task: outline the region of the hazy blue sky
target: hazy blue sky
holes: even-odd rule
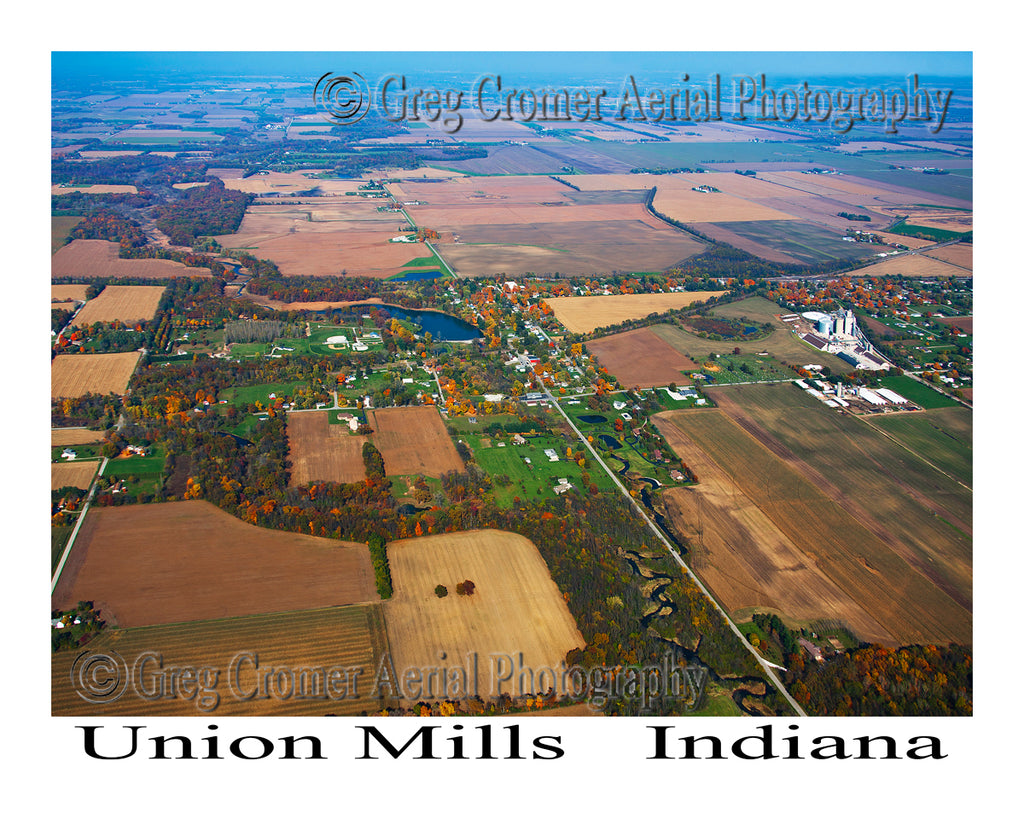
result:
[[[972,52],[518,52],[440,52],[436,53],[338,52],[235,52],[54,52],[51,59],[55,82],[68,77],[98,77],[126,79],[152,78],[156,72],[170,79],[177,75],[207,74],[213,76],[286,75],[315,78],[328,71],[358,71],[365,76],[401,72],[427,73],[432,71],[549,73],[577,76],[590,73],[615,74],[691,73],[751,74],[764,73],[800,77],[884,75],[900,77],[914,73],[926,76],[972,76]]]

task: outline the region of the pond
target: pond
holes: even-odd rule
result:
[[[437,311],[408,309],[388,304],[366,304],[367,308],[372,307],[382,311],[393,317],[411,322],[420,328],[419,333],[430,332],[433,340],[445,342],[460,341],[470,341],[482,338],[482,334],[472,325],[454,316]],[[344,309],[336,309],[331,312],[350,316],[357,304]]]
[[[602,415],[582,415],[577,417],[581,420],[586,423],[593,424],[603,423],[607,421],[606,417]]]
[[[623,446],[618,440],[611,436],[606,434],[598,435],[599,438],[608,448],[614,450],[619,449]]]

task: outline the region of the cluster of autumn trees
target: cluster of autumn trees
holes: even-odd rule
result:
[[[100,239],[119,243],[122,248],[135,247],[140,247],[145,244],[147,240],[139,225],[135,222],[111,210],[102,209],[88,215],[71,230],[70,235],[71,239]]]
[[[810,713],[819,715],[906,716],[970,716],[973,712],[973,668],[971,647],[954,644],[945,646],[915,645],[890,648],[874,644],[865,644],[855,649],[839,654],[820,664],[794,654],[788,671],[783,674],[783,681],[793,696]]]
[[[166,234],[174,244],[190,246],[199,236],[227,234],[234,233],[238,228],[249,204],[255,195],[225,188],[222,180],[214,178],[207,185],[190,188],[177,200],[155,207],[152,213],[158,228]]]

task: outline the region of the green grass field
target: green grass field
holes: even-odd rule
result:
[[[767,338],[751,341],[734,340],[718,341],[704,338],[671,324],[653,324],[651,330],[681,353],[693,360],[706,360],[709,354],[730,354],[738,347],[742,356],[766,352],[783,365],[802,366],[808,364],[818,364],[829,367],[833,373],[845,373],[853,371],[853,367],[835,356],[821,351],[804,342],[792,332],[776,323],[776,329]]]
[[[973,415],[972,410],[959,406],[932,409],[925,413],[906,413],[871,416],[869,420],[873,425],[889,434],[939,468],[966,484],[971,486],[973,475]]]
[[[955,400],[907,376],[887,376],[880,379],[881,385],[894,391],[927,410],[938,408],[959,406]]]
[[[233,387],[222,390],[219,396],[221,400],[225,400],[237,407],[259,402],[265,407],[272,400],[269,396],[273,393],[277,396],[290,395],[299,387],[308,388],[308,383],[304,381],[280,382]]]

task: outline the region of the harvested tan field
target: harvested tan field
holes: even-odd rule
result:
[[[499,201],[481,205],[443,206],[410,206],[406,208],[418,225],[424,225],[439,230],[458,230],[464,227],[480,225],[519,225],[576,222],[583,223],[643,219],[646,212],[640,204],[573,205],[569,200],[548,204],[507,204]]]
[[[51,285],[51,303],[60,303],[76,301],[86,302],[86,295],[89,285],[83,284],[63,284],[61,285]]]
[[[387,475],[421,475],[438,478],[447,471],[464,471],[465,467],[447,431],[437,408],[432,406],[414,406],[366,410],[368,425],[375,431],[369,438],[384,458]]]
[[[683,189],[659,186],[653,205],[659,213],[681,222],[722,222],[792,220],[798,218],[787,213],[722,192],[718,193],[705,193],[694,191],[689,188]]]
[[[941,215],[915,217],[907,220],[908,225],[946,230],[961,233],[973,231],[973,214],[962,214],[960,215]]]
[[[138,189],[133,185],[109,185],[96,184],[88,186],[75,187],[56,185],[51,186],[51,195],[58,196],[73,193],[81,193],[93,195],[98,194],[138,194]]]
[[[400,202],[416,200],[424,202],[431,206],[504,204],[535,205],[546,202],[568,204],[571,200],[565,198],[570,189],[562,184],[544,176],[511,176],[469,177],[461,176],[447,181],[427,184],[407,183],[391,183],[384,186]]]
[[[362,446],[370,437],[350,434],[350,428],[346,424],[328,424],[328,412],[292,412],[287,417],[287,429],[289,448],[289,459],[292,463],[290,486],[304,486],[313,481],[325,481],[343,483],[351,483],[365,478],[365,469],[362,457]]]
[[[51,397],[55,399],[67,397],[80,397],[90,392],[105,395],[109,393],[123,394],[127,387],[128,382],[142,354],[137,352],[132,352],[105,354],[76,354],[58,355],[53,361],[51,367]]]
[[[685,372],[699,369],[700,365],[685,357],[648,328],[642,328],[586,342],[586,350],[627,388],[637,387],[644,388],[669,385],[674,382],[678,385],[693,383]]]
[[[969,270],[973,270],[973,244],[963,243],[955,244],[937,248],[927,251],[924,255],[944,261],[965,268]]]
[[[89,512],[53,595],[52,607],[67,610],[81,600],[92,600],[108,621],[124,627],[203,620],[378,600],[369,553],[366,545],[250,526],[206,501],[192,501],[93,509]]]
[[[600,222],[570,222],[527,225],[490,225],[468,226],[460,230],[461,244],[444,244],[438,247],[447,262],[461,276],[478,276],[499,273],[555,273],[563,275],[610,275],[614,272],[643,272],[669,269],[703,250],[705,246],[691,236],[637,210],[638,219]]]
[[[389,240],[403,234],[400,228],[408,224],[400,214],[377,212],[380,201],[353,197],[338,197],[324,201],[310,201],[251,205],[248,209],[238,233],[215,237],[225,248],[242,248],[260,257],[274,261],[285,275],[341,275],[342,271],[354,276],[385,277],[396,274],[412,259],[430,257],[430,252],[424,243],[394,243]]]
[[[697,302],[721,295],[728,291],[716,291],[698,292],[687,292],[652,294],[621,294],[605,296],[576,296],[551,298],[545,300],[568,331],[576,333],[588,333],[597,328],[619,323],[625,320],[644,317],[652,313],[659,313],[690,306]]]
[[[86,150],[80,151],[79,156],[84,159],[91,160],[98,160],[128,156],[138,156],[145,152],[138,150]]]
[[[99,295],[86,304],[75,318],[73,325],[78,326],[100,322],[111,322],[119,321],[126,324],[152,320],[155,316],[161,298],[166,290],[166,286],[131,286],[107,285]]]
[[[518,687],[515,678],[500,684],[490,666],[506,657],[516,662],[522,652],[521,668],[559,670],[568,651],[586,645],[566,604],[533,542],[517,534],[492,530],[480,530],[397,541],[387,545],[395,596],[384,603],[388,635],[395,669],[400,678],[404,668],[467,668],[472,687],[474,656],[478,658],[478,688],[475,692],[485,699],[503,692],[513,695],[535,691],[528,678]],[[467,579],[475,584],[474,595],[457,595],[455,585]],[[439,599],[433,590],[439,584],[447,587],[448,596]],[[551,679],[536,686],[536,690],[546,690],[552,683]],[[508,664],[493,669],[500,673]]]
[[[74,427],[70,428],[51,428],[51,447],[61,447],[87,444],[104,441],[105,432],[101,430],[92,430],[84,428]]]
[[[187,182],[185,183],[174,183],[172,187],[179,190],[186,190],[197,187],[204,187],[209,185],[209,182]]]
[[[86,491],[91,484],[93,478],[101,463],[98,459],[91,461],[76,461],[55,463],[51,463],[51,490],[57,490],[69,486],[73,486]]]
[[[247,300],[273,309],[285,311],[304,310],[319,311],[333,309],[342,309],[353,306],[362,305],[384,304],[383,300],[375,297],[359,301],[342,301],[284,302],[267,297],[246,293],[242,297]]]
[[[934,240],[928,239],[923,239],[891,233],[878,231],[877,235],[885,241],[885,242],[899,244],[911,249],[919,249],[935,244]]]
[[[242,179],[240,169],[235,176],[222,176],[226,188],[262,195],[271,193],[288,194],[308,191],[317,187],[320,195],[329,196],[343,195],[347,192],[358,190],[359,184],[364,184],[361,180],[343,179],[319,179],[314,176],[321,171],[317,170],[285,172],[271,172],[264,174],[258,174]]]
[[[669,175],[658,175],[622,173],[618,174],[585,174],[565,176],[555,176],[581,191],[648,190],[654,186],[666,184]]]
[[[178,262],[164,259],[119,259],[119,243],[102,240],[76,239],[59,250],[52,258],[51,267],[52,276],[159,278],[184,277],[210,277],[210,269],[203,267],[188,267]]]
[[[887,259],[860,269],[850,271],[845,275],[854,276],[890,276],[901,275],[915,277],[964,277],[972,275],[972,271],[952,265],[920,253]]]
[[[197,696],[148,697],[160,669],[143,661],[140,667],[150,672],[124,690],[122,696],[99,702],[82,700],[71,681],[77,650],[63,650],[51,656],[51,706],[54,716],[199,716],[204,713],[219,716],[297,716],[356,715],[378,711],[383,705],[375,695],[373,682],[379,660],[387,650],[381,604],[365,604],[176,624],[104,631],[89,644],[90,651],[121,658],[129,668],[150,652],[161,657],[166,668],[214,669],[218,674],[201,683]],[[266,681],[260,695],[250,697],[268,669],[282,670]]]
[[[859,196],[879,197],[887,201],[894,195],[891,189],[873,186],[867,179],[851,179],[845,176],[830,174],[804,173],[797,171],[780,171],[776,172],[758,173],[761,179],[808,193],[827,197],[838,198],[836,194],[851,194]]]
[[[430,252],[423,243],[392,243],[387,240],[398,233],[394,231],[360,231],[352,229],[326,233],[319,232],[287,234],[254,242],[250,237],[217,237],[228,247],[242,247],[254,255],[275,262],[284,275],[339,276],[344,275],[383,278],[400,273],[405,265],[414,258],[428,257]]]

